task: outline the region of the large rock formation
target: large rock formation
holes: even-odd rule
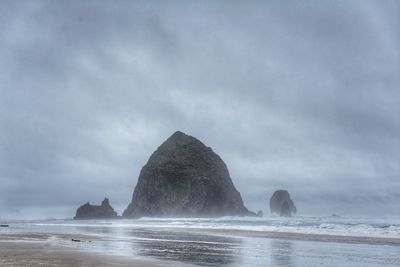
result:
[[[92,206],[89,202],[83,205],[77,209],[76,215],[74,218],[75,220],[80,219],[103,219],[116,218],[117,214],[114,210],[109,203],[109,201],[106,197],[102,202],[101,206],[93,205]]]
[[[142,169],[134,191],[132,201],[123,213],[123,217],[163,216],[170,217],[174,216],[193,217],[209,217],[231,215],[255,215],[248,211],[244,205],[240,194],[235,188],[232,182],[226,165],[219,156],[197,139],[178,131],[166,140],[151,156],[146,164]]]
[[[292,216],[292,213],[296,213],[297,211],[296,207],[291,199],[288,191],[284,190],[279,190],[274,192],[270,200],[270,207],[271,213],[276,213],[284,217],[288,217]]]

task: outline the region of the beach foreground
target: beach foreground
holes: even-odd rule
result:
[[[54,243],[45,241],[40,238],[35,239],[29,236],[19,236],[17,237],[11,238],[7,241],[0,242],[0,266],[5,267],[30,266],[34,267],[38,266],[45,267],[55,267],[90,266],[117,266],[122,267],[127,266],[136,267],[153,267],[162,266],[149,260],[139,260],[128,257],[118,256],[89,252],[82,250],[70,248],[54,244]],[[31,241],[21,241],[25,239],[31,239]]]
[[[4,267],[19,266],[41,266],[45,267],[50,266],[64,267],[81,266],[114,266],[149,267],[162,266],[142,260],[135,260],[121,257],[106,255],[101,255],[58,247],[51,246],[47,244],[6,243],[0,243],[0,266]]]

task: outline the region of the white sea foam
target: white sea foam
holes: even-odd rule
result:
[[[346,236],[369,237],[394,238],[400,238],[400,218],[395,217],[387,218],[351,217],[335,217],[331,216],[323,217],[312,217],[298,216],[290,218],[268,217],[261,218],[255,217],[232,217],[210,218],[151,218],[131,219],[109,220],[92,220],[84,221],[62,220],[27,222],[18,222],[16,227],[20,229],[43,232],[59,231],[66,232],[78,230],[84,233],[97,233],[106,234],[111,231],[126,231],[144,228],[148,229],[169,228],[194,228],[217,229],[274,232],[312,234],[337,235]]]

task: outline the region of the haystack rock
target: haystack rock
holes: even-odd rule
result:
[[[211,217],[231,215],[255,215],[244,206],[240,193],[235,188],[230,177],[227,167],[219,156],[197,139],[178,131],[168,138],[150,157],[147,163],[142,169],[136,186],[134,190],[132,201],[124,212],[122,216],[134,218],[146,216],[169,217]]]
[[[89,202],[83,205],[77,209],[76,215],[74,218],[75,220],[84,219],[105,219],[116,218],[117,214],[114,210],[109,203],[109,202],[108,198],[105,198],[102,202],[101,206],[93,205],[92,206]]]
[[[296,207],[291,199],[288,191],[284,190],[279,190],[274,192],[270,200],[270,207],[271,213],[276,213],[284,217],[289,217],[296,213],[297,211]]]

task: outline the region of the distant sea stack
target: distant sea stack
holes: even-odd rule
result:
[[[270,207],[271,213],[276,213],[279,215],[283,217],[290,217],[297,212],[297,211],[296,207],[291,199],[288,191],[284,190],[279,190],[274,192],[270,200]]]
[[[114,210],[109,203],[109,201],[106,197],[102,202],[101,206],[93,205],[92,206],[89,202],[83,205],[77,209],[76,215],[74,218],[75,220],[86,219],[107,219],[116,218],[117,214]]]
[[[136,186],[134,190],[132,201],[124,212],[123,217],[137,218],[145,216],[170,217],[210,217],[234,215],[255,215],[244,206],[240,193],[235,188],[230,177],[227,167],[219,156],[197,139],[178,131],[168,138],[150,157],[147,163],[142,169]]]

